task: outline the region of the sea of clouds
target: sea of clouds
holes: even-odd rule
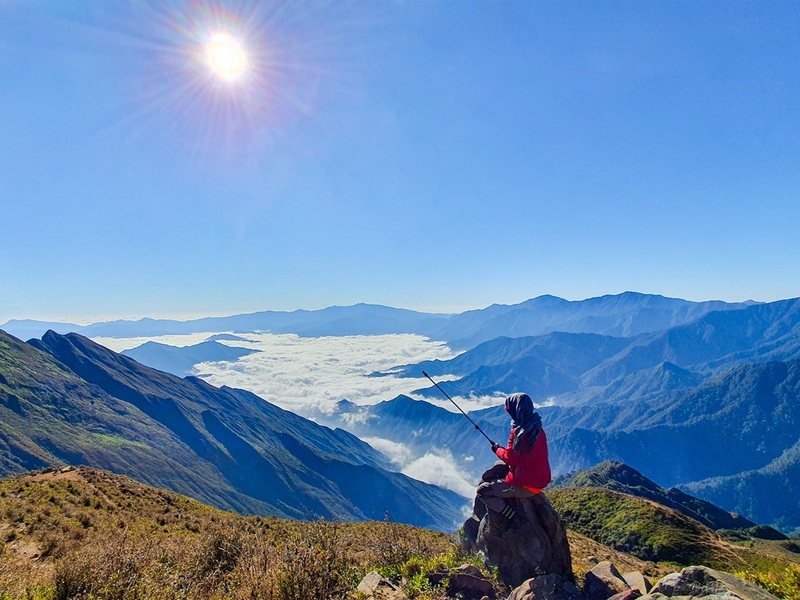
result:
[[[208,362],[195,365],[194,374],[215,386],[225,385],[248,390],[276,405],[311,419],[321,419],[335,412],[337,403],[344,398],[358,405],[369,405],[394,398],[401,394],[420,399],[413,391],[432,386],[424,376],[403,378],[391,374],[375,375],[388,372],[395,367],[434,359],[447,360],[458,354],[444,343],[411,334],[327,337],[311,338],[290,334],[247,333],[235,334],[238,339],[220,339],[220,343],[259,351],[232,362]],[[368,438],[364,440],[388,456],[399,471],[417,479],[445,487],[468,497],[474,494],[475,484],[447,449],[433,448],[422,455],[416,455],[403,444],[377,438]],[[95,338],[96,342],[118,352],[152,341],[179,347],[194,345],[209,339],[215,332],[201,334],[164,336],[143,338]],[[466,412],[497,405],[498,397],[453,397]],[[425,400],[452,411],[457,410],[444,396]]]

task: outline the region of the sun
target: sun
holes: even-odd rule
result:
[[[206,46],[206,60],[209,67],[216,76],[226,81],[234,81],[239,79],[247,72],[248,63],[247,56],[240,42],[230,34],[223,32],[219,32],[212,35]]]

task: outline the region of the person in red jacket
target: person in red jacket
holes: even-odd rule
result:
[[[507,446],[503,447],[496,443],[492,443],[492,450],[507,467],[507,474],[504,479],[485,481],[478,486],[477,496],[485,505],[487,509],[497,512],[510,520],[514,517],[515,510],[507,504],[506,499],[530,497],[541,492],[551,482],[551,472],[549,463],[546,434],[542,428],[541,416],[535,410],[531,398],[525,393],[514,393],[505,399],[505,409],[513,421]]]

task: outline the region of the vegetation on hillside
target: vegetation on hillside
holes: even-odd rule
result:
[[[800,557],[792,543],[742,537],[738,543],[732,543],[698,522],[678,512],[646,499],[601,488],[561,488],[547,491],[551,502],[570,529],[606,546],[644,560],[679,568],[692,565],[705,565],[716,569],[733,573],[757,583],[785,600],[800,600],[795,584],[800,577]]]
[[[427,583],[426,573],[452,568],[468,560],[453,536],[390,522],[352,523],[289,520],[243,516],[214,509],[172,492],[151,488],[127,478],[87,468],[50,470],[0,481],[0,600],[133,599],[237,599],[294,600],[351,598],[360,579],[370,570],[406,577],[408,591],[419,598],[441,598],[442,594]]]
[[[446,599],[445,588],[432,586],[429,574],[447,572],[468,561],[492,578],[477,556],[469,556],[455,536],[391,522],[351,523],[289,520],[240,515],[215,509],[174,493],[150,487],[130,479],[99,470],[69,467],[41,471],[0,481],[0,600],[244,599],[285,600],[331,599],[356,600],[356,584],[370,569],[403,583],[403,589],[411,598],[434,600]],[[744,538],[735,545],[686,516],[646,500],[598,488],[567,488],[547,492],[556,508],[568,524],[574,572],[578,583],[597,560],[610,560],[624,571],[639,570],[653,580],[688,564],[704,564],[748,578],[785,600],[799,600],[800,555],[794,542]]]

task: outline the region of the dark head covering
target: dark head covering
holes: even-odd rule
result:
[[[507,397],[505,401],[505,409],[511,417],[514,425],[515,433],[513,447],[517,451],[522,439],[526,439],[525,451],[530,451],[538,437],[541,427],[541,417],[534,409],[532,400],[526,393],[516,393]]]

